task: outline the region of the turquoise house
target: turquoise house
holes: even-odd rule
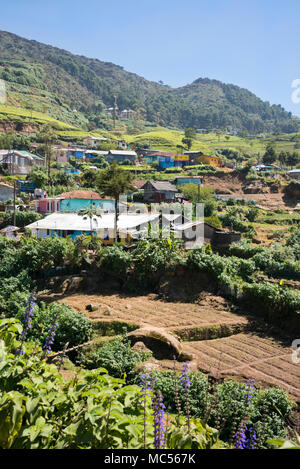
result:
[[[97,192],[82,190],[76,190],[78,191],[73,191],[59,195],[58,198],[60,199],[59,208],[59,212],[77,212],[83,209],[92,207],[96,209],[99,208],[105,211],[114,211],[114,200],[109,198],[104,198],[100,196]]]
[[[176,185],[188,184],[192,183],[200,185],[198,184],[204,184],[204,180],[202,176],[180,176],[174,179],[176,180],[174,181]]]

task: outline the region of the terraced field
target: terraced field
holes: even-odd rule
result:
[[[252,378],[264,385],[277,385],[285,389],[296,401],[300,401],[300,365],[293,363],[291,345],[288,341],[280,340],[267,333],[264,326],[253,319],[232,311],[224,298],[204,293],[197,304],[165,302],[161,301],[156,295],[140,296],[133,296],[113,294],[94,295],[78,294],[64,296],[60,301],[68,304],[78,311],[82,311],[94,324],[101,323],[122,322],[137,326],[158,327],[177,336],[183,343],[184,351],[194,356],[192,362],[193,367],[208,373],[225,377],[234,377],[244,380]],[[88,312],[85,307],[89,304],[93,305],[94,311]]]

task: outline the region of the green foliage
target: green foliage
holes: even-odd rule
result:
[[[263,448],[268,447],[267,442],[268,438],[278,438],[286,436],[286,423],[293,410],[293,404],[289,399],[287,393],[279,388],[272,388],[264,390],[255,389],[249,405],[247,397],[247,385],[231,380],[212,386],[208,382],[207,376],[198,372],[189,372],[189,377],[191,384],[189,391],[189,405],[191,417],[198,419],[202,422],[206,422],[211,426],[220,430],[220,439],[228,442],[235,434],[241,421],[246,418],[249,424],[255,427],[259,440],[259,447]],[[150,374],[155,380],[155,391],[161,391],[167,408],[172,412],[176,412],[177,408],[173,371],[154,371]],[[180,389],[179,382],[177,375],[178,398],[181,410],[184,414],[186,400],[186,393]]]
[[[43,188],[47,185],[48,181],[48,177],[45,168],[38,166],[36,166],[32,168],[32,170],[28,174],[26,178],[28,180],[33,182],[36,189],[37,188]]]
[[[100,258],[100,265],[101,269],[105,272],[110,274],[121,280],[125,280],[127,275],[127,271],[131,264],[131,257],[130,253],[125,251],[120,245],[114,244],[112,247],[106,248],[101,251]]]
[[[141,401],[141,390],[137,385],[126,386],[124,381],[109,376],[103,368],[89,371],[80,370],[80,379],[77,374],[71,381],[64,381],[54,365],[50,365],[41,357],[41,349],[25,342],[23,355],[15,354],[20,344],[16,337],[22,332],[21,324],[14,320],[0,321],[0,380],[2,384],[0,391],[0,449],[120,449],[125,448],[130,449],[153,448],[153,419],[150,396],[145,398],[144,405]],[[217,440],[217,432],[201,421],[190,420],[190,436],[186,439],[186,425],[179,419],[180,426],[172,424],[168,426],[166,434],[167,448],[174,449],[188,448],[199,449],[210,449]]]
[[[36,212],[32,211],[21,211],[17,210],[16,213],[16,226],[23,228],[27,225],[32,223],[42,218],[42,216]],[[3,214],[2,218],[2,222],[0,226],[0,228],[6,227],[8,225],[13,225],[14,215],[13,211],[8,211]]]
[[[56,331],[53,347],[52,347],[54,351],[62,351],[66,343],[69,343],[68,347],[72,347],[86,342],[90,340],[92,335],[92,324],[82,313],[74,311],[69,305],[53,303],[47,306],[44,302],[40,305],[35,307],[34,316],[31,321],[32,326],[27,335],[28,339],[34,340],[36,342],[43,345],[51,327],[57,321],[58,325]],[[17,319],[22,320],[25,314],[20,312],[16,316]]]
[[[106,369],[110,375],[116,378],[121,378],[130,383],[132,380],[136,371],[136,366],[150,357],[153,354],[149,351],[135,351],[131,349],[130,343],[125,335],[121,337],[117,337],[110,342],[104,345],[91,354],[81,357],[80,361],[86,368],[90,369],[102,367]]]

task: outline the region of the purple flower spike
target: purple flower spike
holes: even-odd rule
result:
[[[166,430],[165,411],[166,407],[163,403],[163,397],[161,391],[159,391],[158,395],[153,397],[153,405],[154,413],[153,411],[154,421],[154,449],[165,449],[165,436]]]
[[[186,390],[190,388],[191,384],[188,373],[189,373],[189,362],[188,362],[184,365],[182,373],[179,379],[179,382],[182,389]]]

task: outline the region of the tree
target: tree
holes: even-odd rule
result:
[[[51,161],[53,154],[53,145],[56,140],[56,135],[51,125],[50,124],[46,124],[42,130],[42,131],[39,136],[40,140],[43,142],[44,146],[44,153],[46,160],[48,174],[48,178],[50,182],[50,177]]]
[[[114,239],[117,239],[117,228],[119,213],[119,209],[118,202],[120,195],[134,190],[134,187],[131,183],[133,176],[131,173],[122,169],[118,166],[116,162],[113,162],[110,167],[106,169],[101,171],[97,176],[96,185],[97,189],[102,196],[108,196],[114,198],[115,208],[114,233]]]
[[[36,189],[37,188],[43,188],[47,185],[48,179],[47,174],[45,168],[38,166],[34,166],[30,172],[27,176],[26,179],[33,182]]]
[[[281,151],[279,154],[278,159],[280,163],[281,168],[286,164],[287,160],[287,154],[285,152]]]
[[[182,138],[182,142],[185,146],[186,144],[187,149],[190,150],[192,146],[192,139],[190,138]]]
[[[273,146],[270,144],[269,143],[266,147],[266,150],[264,155],[263,156],[263,163],[266,164],[270,164],[274,163],[277,159],[277,155],[275,150]]]
[[[195,139],[196,137],[196,130],[193,128],[187,128],[186,130],[185,128],[184,135],[185,133],[185,138],[191,139]]]
[[[296,165],[299,161],[299,154],[296,152],[290,153],[292,152],[288,152],[287,155],[287,159],[286,161],[287,163],[291,168]]]
[[[93,218],[96,222],[97,219],[95,217],[97,216],[101,218],[101,214],[99,209],[96,208],[91,205],[85,207],[78,212],[79,215],[83,216],[83,219],[85,219],[89,218],[90,222],[90,230],[92,233],[93,229]]]

